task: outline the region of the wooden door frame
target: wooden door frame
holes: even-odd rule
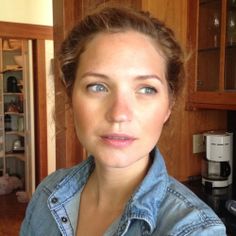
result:
[[[35,175],[36,186],[43,178],[47,176],[47,165],[48,167],[47,158],[47,117],[46,84],[45,61],[45,40],[53,40],[53,28],[49,26],[36,25],[32,24],[27,24],[6,22],[0,21],[0,37],[15,38],[23,39],[32,40],[33,52],[33,64],[34,86],[34,105],[35,139]]]
[[[65,91],[64,86],[60,80],[60,78],[57,64],[57,60],[55,60],[55,69],[54,73],[55,77],[55,106],[56,138],[56,169],[70,167],[82,161],[85,154],[82,145],[78,141],[75,131],[72,114],[70,108]],[[57,53],[59,50],[62,42],[71,28],[72,28],[76,21],[82,17],[82,1],[74,0],[53,0],[53,16],[54,28],[53,26],[54,34],[54,46],[55,58],[57,58]]]

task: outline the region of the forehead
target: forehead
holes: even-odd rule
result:
[[[157,41],[156,41],[150,36],[147,35],[133,30],[124,30],[122,31],[100,32],[94,35],[87,43],[84,51],[87,51],[89,48],[94,47],[105,47],[110,45],[111,44],[115,44],[125,48],[125,46],[132,48],[132,46],[136,46],[140,45],[141,46],[149,47],[151,46],[156,51],[164,57],[163,53],[160,46],[159,46]]]
[[[138,66],[142,68],[149,67],[165,67],[165,60],[160,49],[159,49],[157,45],[152,38],[141,33],[134,31],[123,31],[125,32],[107,33],[100,33],[94,36],[87,44],[83,53],[81,54],[79,64],[79,68],[83,68],[87,66],[97,66],[104,65],[104,62],[108,66],[117,65],[127,67]]]

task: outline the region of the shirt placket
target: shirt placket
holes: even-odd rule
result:
[[[72,226],[70,222],[70,220],[63,205],[60,204],[58,198],[54,197],[52,197],[50,203],[50,210],[54,219],[58,226],[63,236],[74,236],[74,234]]]

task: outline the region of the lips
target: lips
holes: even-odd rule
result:
[[[105,135],[101,136],[103,142],[106,143],[106,144],[114,147],[123,148],[131,145],[136,139],[135,137],[124,134],[107,134],[109,135]]]

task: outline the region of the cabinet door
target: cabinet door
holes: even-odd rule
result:
[[[197,74],[198,76],[196,86],[197,91],[215,91],[219,90],[220,66],[220,51],[221,27],[220,29],[221,23],[221,0],[214,1],[200,1],[199,6],[199,13],[198,36],[198,43]]]
[[[229,0],[228,2],[227,9],[226,30],[226,39],[225,60],[225,66],[226,70],[225,77],[225,89],[229,91],[235,91],[236,89],[236,0]]]
[[[236,27],[236,0],[197,0],[195,1],[189,1],[189,19],[188,32],[189,45],[191,49],[192,57],[189,64],[189,70],[191,74],[189,90],[189,101],[190,106],[203,108],[236,109]]]
[[[4,148],[4,121],[3,98],[3,75],[4,74],[0,73],[0,176],[2,176],[4,174],[5,168]],[[0,37],[0,71],[2,67],[2,40]]]

